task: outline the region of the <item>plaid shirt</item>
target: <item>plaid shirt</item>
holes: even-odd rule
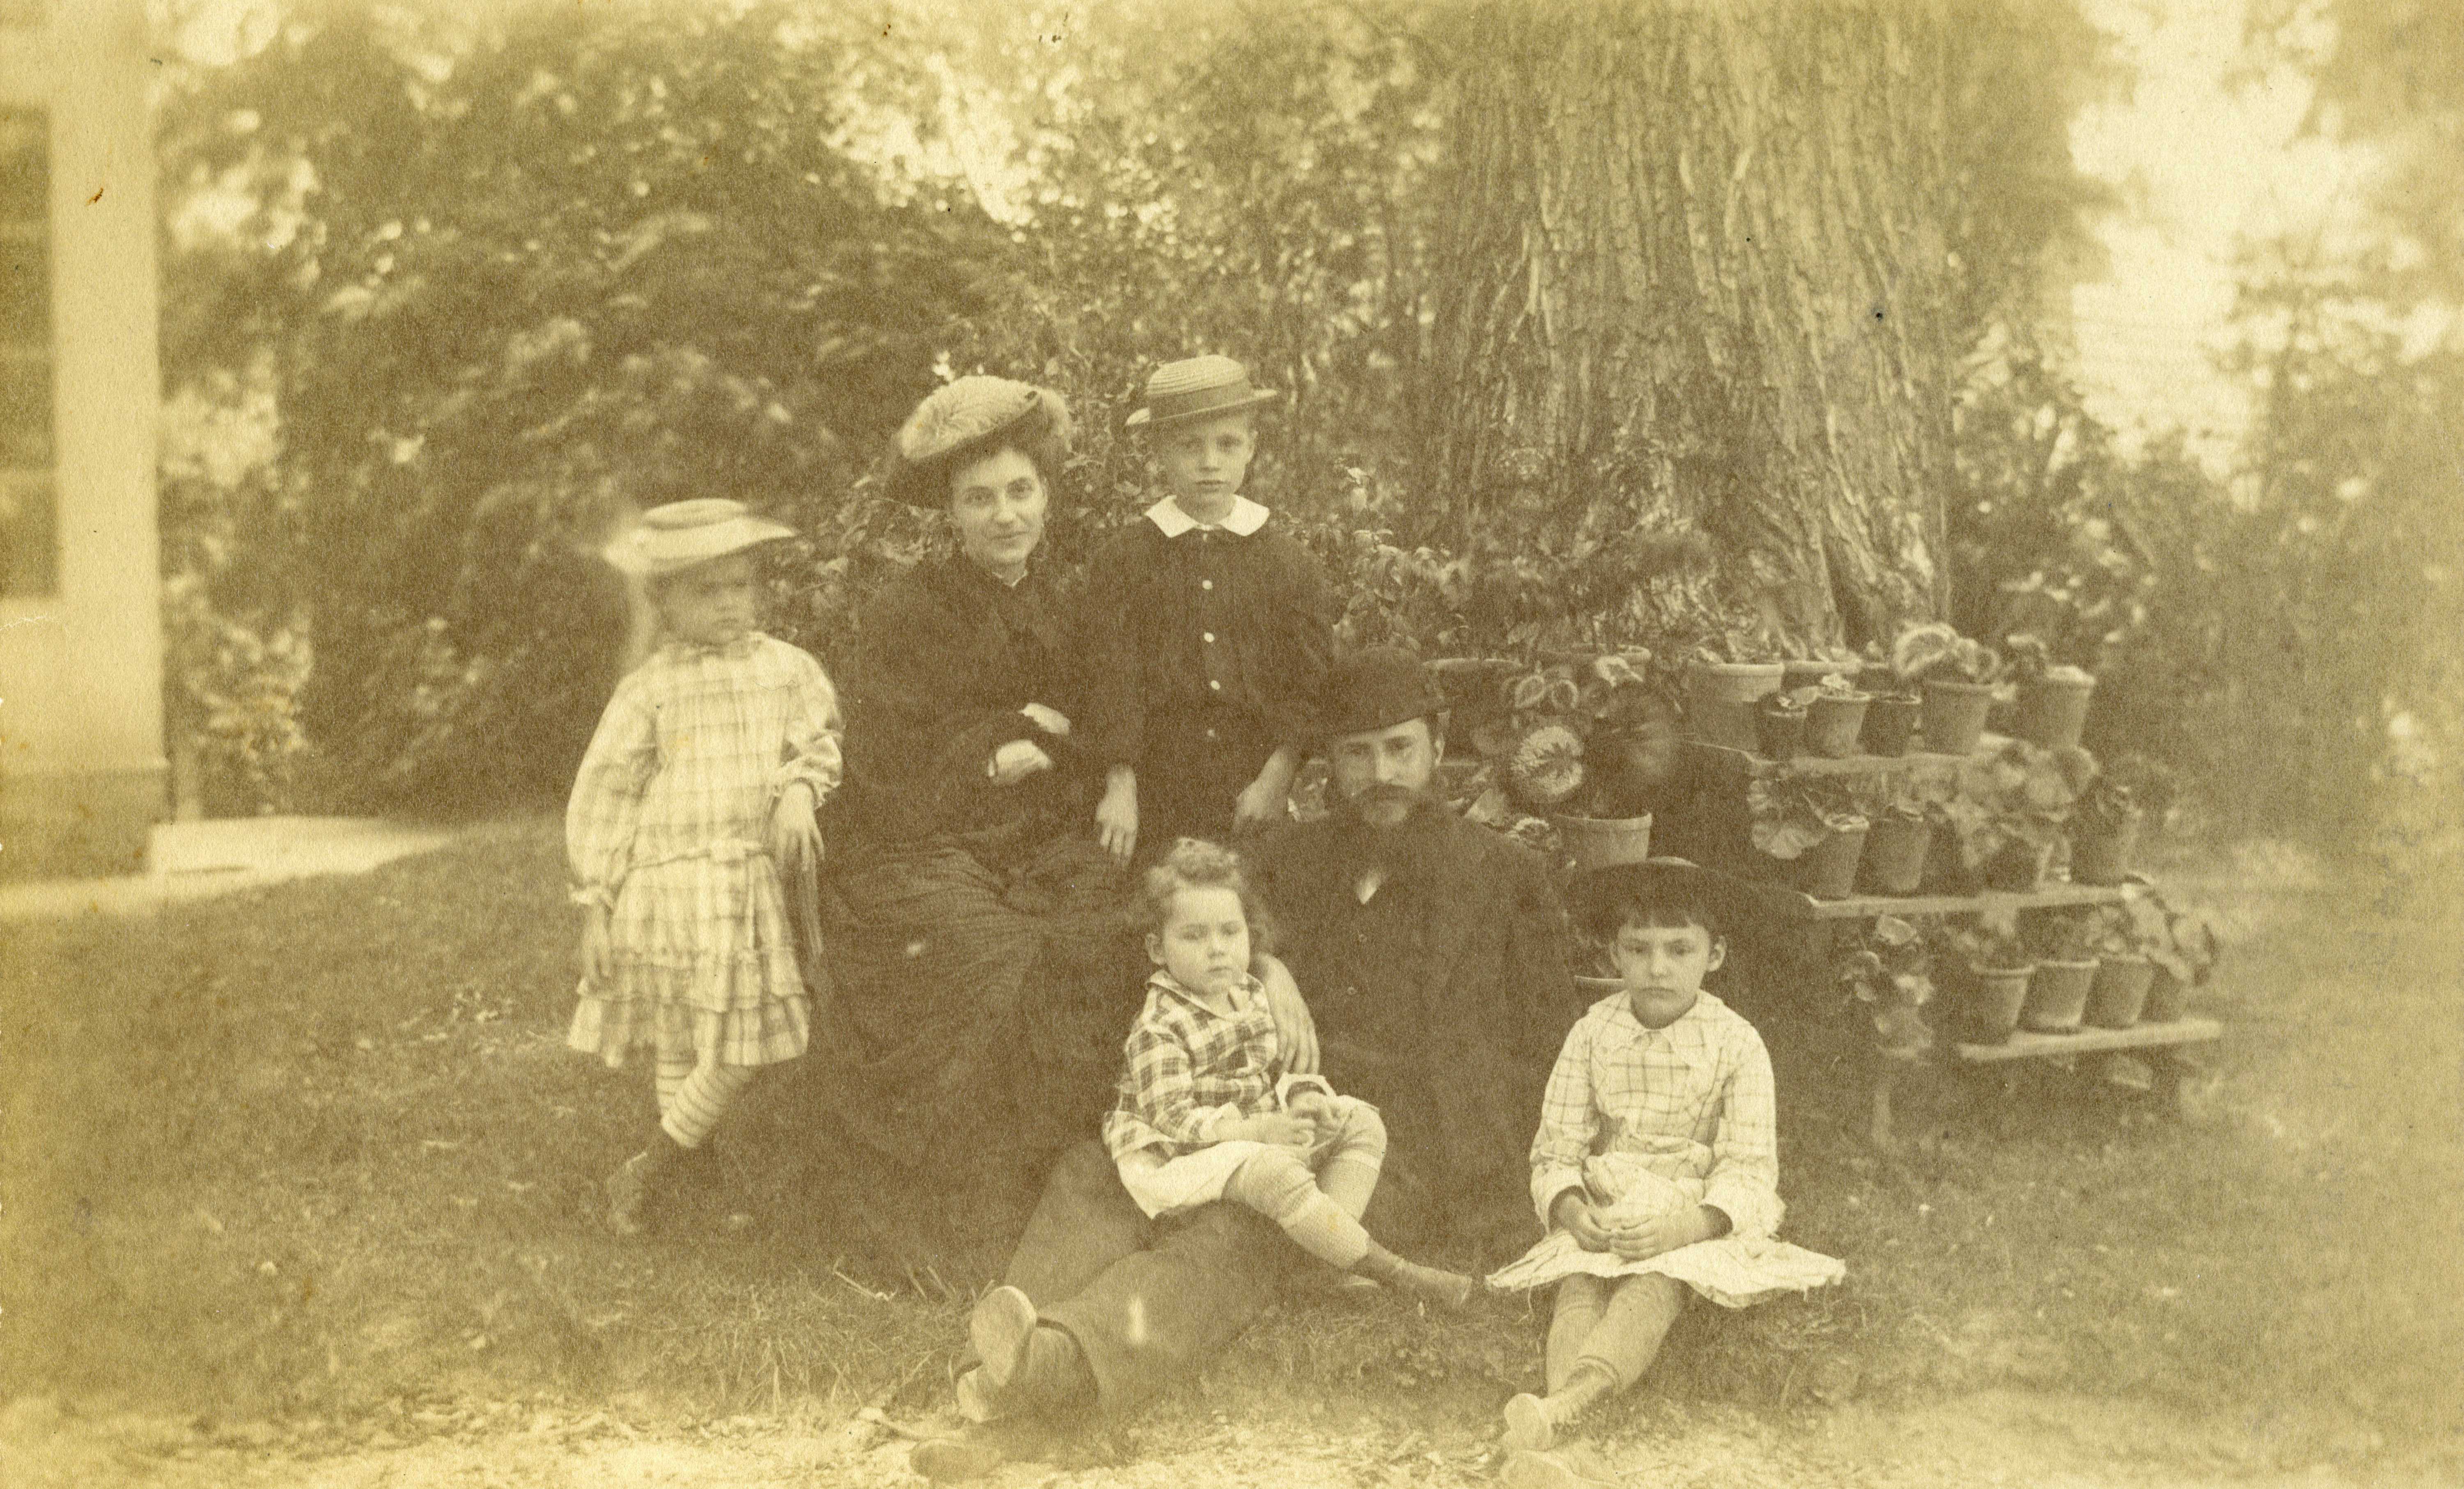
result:
[[[1126,1067],[1118,1084],[1118,1101],[1104,1124],[1104,1141],[1115,1159],[1150,1147],[1176,1157],[1214,1144],[1213,1129],[1220,1122],[1278,1109],[1279,1043],[1260,982],[1245,977],[1231,990],[1232,1014],[1219,1012],[1160,969],[1150,977],[1146,1001],[1125,1043]]]
[[[1767,1050],[1754,1027],[1714,996],[1702,994],[1692,1008],[1662,1029],[1649,1030],[1635,1018],[1623,991],[1595,1002],[1570,1033],[1548,1082],[1540,1124],[1530,1149],[1531,1195],[1544,1224],[1557,1196],[1583,1187],[1582,1162],[1596,1152],[1636,1153],[1655,1172],[1672,1180],[1690,1178],[1705,1182],[1704,1203],[1723,1211],[1739,1236],[1770,1236],[1784,1212],[1776,1192],[1774,1086]]]

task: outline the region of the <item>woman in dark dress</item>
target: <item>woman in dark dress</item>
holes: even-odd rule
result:
[[[1017,382],[971,376],[930,396],[899,433],[892,494],[949,515],[958,550],[893,580],[863,612],[853,674],[844,680],[846,780],[831,803],[825,953],[833,974],[826,1103],[871,1216],[930,1240],[1003,1244],[1023,1221],[1052,1153],[1091,1130],[1110,1102],[1120,1042],[1139,999],[1144,959],[1115,915],[1123,881],[1092,837],[1092,803],[1101,784],[1071,738],[1083,690],[1065,626],[1033,557],[1044,532],[1047,480],[1067,454],[1068,418],[1059,395]]]

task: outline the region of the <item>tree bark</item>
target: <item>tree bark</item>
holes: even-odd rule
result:
[[[1461,544],[1502,511],[1587,511],[1596,531],[1705,535],[1708,565],[1636,586],[1619,627],[1647,635],[1700,635],[1749,618],[1797,646],[1887,637],[1900,619],[1940,612],[1945,497],[1951,482],[1950,401],[1959,339],[1949,325],[1947,22],[1939,3],[1739,5],[1663,0],[1516,0],[1465,11],[1449,194],[1438,231],[1434,375],[1422,403],[1422,490],[1442,493],[1442,522]]]

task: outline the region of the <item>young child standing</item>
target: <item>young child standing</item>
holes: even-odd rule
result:
[[[1530,1153],[1532,1196],[1550,1236],[1488,1281],[1499,1289],[1558,1285],[1544,1364],[1547,1396],[1516,1395],[1505,1409],[1509,1484],[1580,1483],[1572,1466],[1549,1454],[1561,1432],[1602,1397],[1632,1386],[1653,1361],[1689,1289],[1729,1308],[1837,1281],[1841,1262],[1771,1238],[1779,1220],[1773,1084],[1768,1052],[1754,1028],[1701,985],[1727,956],[1713,908],[1714,877],[1686,864],[1623,865],[1589,880],[1578,909],[1586,931],[1605,943],[1623,987],[1595,1004],[1571,1030],[1550,1079]]]
[[[1255,412],[1279,395],[1252,389],[1246,368],[1228,357],[1206,356],[1165,364],[1154,373],[1129,426],[1145,431],[1168,493],[1098,551],[1089,566],[1091,695],[1087,746],[1109,770],[1096,819],[1100,843],[1126,864],[1142,841],[1157,855],[1184,835],[1217,839],[1285,815],[1293,775],[1313,735],[1339,609],[1317,560],[1241,490],[1256,451]]]
[[[793,535],[733,501],[697,498],[649,511],[621,558],[644,577],[660,622],[659,648],[616,688],[579,771],[567,809],[567,855],[586,918],[580,999],[567,1042],[618,1067],[637,1046],[652,1050],[658,1122],[644,1146],[606,1181],[612,1228],[632,1235],[680,1161],[701,1145],[759,1067],[796,1058],[807,1046],[809,1012],[781,878],[807,895],[822,848],[815,810],[840,781],[839,717],[833,687],[808,653],[756,631],[758,578],[749,549]]]

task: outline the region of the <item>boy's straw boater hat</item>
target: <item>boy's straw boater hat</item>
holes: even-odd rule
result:
[[[1323,734],[1329,738],[1385,730],[1419,718],[1428,718],[1434,726],[1448,705],[1418,655],[1398,646],[1369,646],[1338,658],[1331,670],[1325,693],[1329,705],[1322,718]]]
[[[895,438],[892,461],[884,484],[886,493],[911,506],[937,509],[946,507],[950,493],[946,477],[938,463],[953,451],[1001,432],[1040,412],[1049,421],[1051,435],[1066,454],[1072,428],[1066,402],[1058,392],[1021,382],[985,375],[973,375],[954,380],[923,400],[908,418]]]
[[[1227,356],[1208,355],[1162,364],[1150,377],[1145,387],[1144,405],[1128,415],[1127,427],[1158,428],[1192,419],[1243,411],[1275,402],[1282,395],[1272,390],[1252,390],[1245,365]]]
[[[643,514],[636,528],[610,547],[607,557],[618,568],[647,580],[659,579],[768,542],[795,536],[791,528],[755,515],[743,503],[724,498],[697,498],[656,506]]]

